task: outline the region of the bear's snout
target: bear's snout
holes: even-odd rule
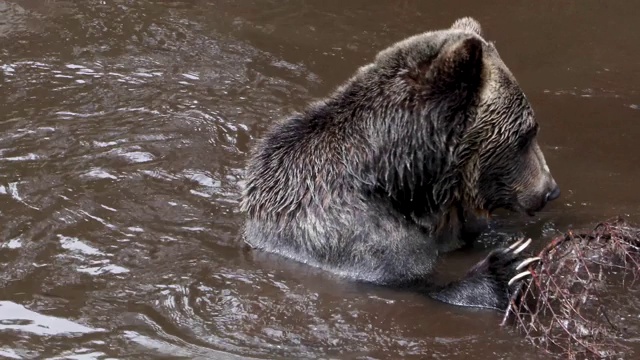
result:
[[[555,200],[559,198],[561,193],[560,189],[558,185],[554,183],[554,185],[551,191],[548,192],[545,197],[545,202],[549,202]]]
[[[529,198],[530,201],[524,200],[521,204],[525,211],[529,216],[534,216],[538,212],[544,209],[548,203],[559,198],[561,193],[560,187],[557,184],[553,178],[548,178],[547,186],[545,186],[545,190],[538,193],[540,195],[534,196]]]

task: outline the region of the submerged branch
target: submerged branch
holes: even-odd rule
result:
[[[551,354],[565,359],[606,358],[617,358],[622,356],[627,348],[620,342],[621,328],[605,309],[613,309],[614,303],[604,303],[602,298],[607,295],[608,286],[624,284],[626,290],[635,285],[635,279],[640,273],[640,228],[631,227],[622,218],[598,224],[593,230],[581,232],[570,231],[551,240],[538,255],[542,260],[528,266],[533,275],[531,280],[524,283],[514,294],[502,321],[502,325],[510,324],[536,346]],[[625,279],[633,276],[633,281],[628,285]]]

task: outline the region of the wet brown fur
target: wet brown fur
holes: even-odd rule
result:
[[[311,105],[301,113],[294,114],[273,125],[253,149],[249,163],[241,208],[246,212],[245,241],[255,248],[276,253],[353,279],[388,285],[422,282],[428,294],[443,301],[468,306],[497,306],[503,302],[507,276],[513,275],[515,260],[499,256],[458,283],[436,290],[426,285],[439,254],[459,247],[467,223],[482,220],[498,207],[528,213],[542,209],[551,190],[556,187],[535,139],[537,127],[530,105],[511,73],[501,60],[493,44],[484,40],[479,23],[470,18],[456,20],[450,29],[428,32],[405,39],[380,52],[372,63],[362,67],[330,96]]]

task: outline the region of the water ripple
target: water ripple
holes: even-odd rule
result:
[[[528,346],[495,326],[500,320],[489,314],[441,307],[421,297],[344,283],[304,267],[242,250],[241,223],[237,208],[249,146],[270,124],[330,90],[354,65],[372,57],[374,49],[425,22],[423,18],[391,25],[388,10],[403,20],[409,12],[397,9],[418,5],[379,5],[334,11],[313,2],[234,1],[40,1],[0,2],[0,79],[2,90],[0,129],[0,285],[0,358],[176,358],[227,359],[250,358],[416,358],[535,357]],[[550,94],[568,95],[592,102],[602,97],[617,104],[624,99],[627,113],[638,103],[633,89],[585,82],[577,86],[544,82]],[[514,231],[537,231],[548,234],[576,218],[563,219],[562,210],[552,209],[541,218],[518,222],[503,220]],[[587,220],[586,209],[600,204],[567,193],[567,204],[584,211],[576,219]],[[568,140],[560,139],[554,155],[568,153],[586,131],[573,132]],[[373,13],[386,21],[382,28],[369,20],[364,28],[353,27],[355,19],[370,18]],[[610,171],[632,175],[633,167],[621,167]],[[629,310],[639,309],[635,295],[626,305]],[[489,233],[494,245],[507,234]],[[631,125],[623,133],[635,139]],[[631,320],[633,311],[620,315]]]
[[[40,314],[30,310],[23,306],[9,301],[0,301],[0,330],[12,330],[31,333],[37,335],[43,336],[52,335],[67,335],[82,334],[94,332],[102,332],[106,330],[98,328],[92,328],[64,319]]]

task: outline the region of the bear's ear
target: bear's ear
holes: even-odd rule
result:
[[[444,48],[433,62],[429,72],[429,82],[433,91],[439,95],[445,97],[454,97],[460,100],[472,98],[481,86],[483,67],[483,47],[482,40],[475,36],[471,36]]]
[[[472,32],[482,37],[482,29],[480,23],[476,20],[470,17],[464,17],[457,20],[452,24],[451,29],[456,29],[465,31]]]

